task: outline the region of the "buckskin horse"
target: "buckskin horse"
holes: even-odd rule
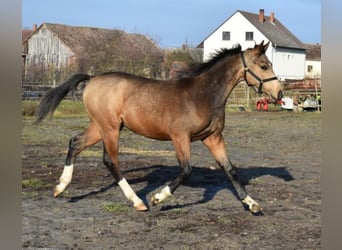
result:
[[[262,42],[242,52],[240,44],[230,49],[221,49],[207,62],[190,67],[182,73],[182,77],[166,80],[154,80],[119,72],[104,73],[93,76],[78,72],[64,83],[45,93],[38,107],[36,114],[36,123],[42,121],[48,114],[52,114],[59,104],[69,91],[75,90],[80,82],[85,82],[85,87],[83,91],[83,101],[90,119],[89,127],[85,131],[70,139],[68,151],[63,171],[54,192],[55,197],[61,194],[71,181],[75,159],[84,149],[102,140],[104,145],[103,156],[103,162],[109,170],[127,198],[133,203],[134,208],[138,211],[144,211],[149,209],[136,194],[122,174],[120,170],[118,158],[119,134],[123,127],[145,137],[161,140],[172,140],[178,162],[182,170],[179,176],[159,191],[153,194],[151,200],[152,205],[159,204],[174,193],[177,188],[191,173],[192,168],[190,162],[191,142],[199,140],[207,147],[218,164],[223,170],[233,185],[242,204],[253,213],[261,213],[261,207],[248,194],[238,177],[236,169],[229,159],[222,132],[225,124],[225,105],[230,94],[234,88],[240,81],[244,81],[259,93],[263,93],[274,103],[282,98],[281,86],[272,69],[270,62],[265,54],[269,44]]]

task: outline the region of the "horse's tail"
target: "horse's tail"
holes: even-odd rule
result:
[[[48,114],[52,114],[55,110],[64,97],[68,94],[69,91],[76,89],[79,83],[83,81],[89,80],[91,77],[90,75],[82,73],[78,73],[76,74],[75,74],[65,82],[57,87],[46,92],[41,100],[37,110],[36,113],[36,119],[35,123],[38,123],[45,119]]]

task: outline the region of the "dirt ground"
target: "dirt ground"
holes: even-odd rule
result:
[[[38,126],[32,125],[33,118],[23,118],[22,146],[22,249],[46,248],[51,249],[311,249],[321,249],[321,199],[320,182],[321,160],[320,146],[321,138],[321,115],[313,112],[299,113],[281,112],[227,112],[224,134],[232,162],[236,165],[249,193],[264,209],[264,216],[255,216],[245,210],[232,191],[232,187],[221,170],[216,168],[216,164],[200,141],[193,143],[192,150],[193,173],[185,183],[181,185],[170,199],[146,212],[136,212],[116,184],[102,162],[102,145],[98,144],[83,152],[76,162],[72,183],[61,197],[54,199],[52,193],[62,171],[70,137],[82,132],[87,125],[88,119],[84,117],[55,118],[48,119]],[[149,201],[152,193],[160,189],[179,174],[179,170],[171,142],[156,141],[144,138],[125,130],[121,133],[120,150],[120,160],[123,173],[138,195],[145,201]]]

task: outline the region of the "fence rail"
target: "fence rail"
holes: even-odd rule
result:
[[[22,100],[39,100],[44,94],[46,92],[49,90],[54,88],[55,86],[51,84],[33,83],[22,83]],[[78,90],[68,93],[68,95],[64,98],[69,99],[71,99],[75,100],[80,98],[82,93]]]
[[[239,108],[244,108],[251,109],[255,108],[256,103],[261,97],[256,94],[252,89],[248,87],[246,83],[242,82],[236,86],[231,94],[227,103],[228,107]],[[54,84],[39,83],[38,82],[34,83],[22,83],[22,100],[39,100],[43,96],[45,92],[55,87]],[[285,95],[294,96],[298,98],[298,100],[301,96],[312,95],[320,95],[321,92],[320,89],[312,89],[307,86],[313,87],[310,85],[306,86],[306,88],[298,88],[295,83],[292,88],[284,87]],[[66,99],[79,100],[82,96],[82,90],[77,90],[66,95]]]
[[[254,101],[256,96],[245,83],[239,83],[237,87],[233,91],[231,94],[228,102],[228,106],[233,107],[242,107],[247,108],[251,106],[249,105],[254,105]],[[56,87],[51,84],[47,84],[41,83],[35,82],[37,83],[22,83],[22,100],[39,100],[43,96],[45,92]],[[69,93],[66,97],[66,99],[72,99],[74,100],[81,99],[82,92],[79,90]]]

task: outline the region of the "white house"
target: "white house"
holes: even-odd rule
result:
[[[254,47],[255,43],[259,44],[263,39],[265,42],[270,41],[272,46],[269,47],[266,53],[273,65],[273,70],[280,80],[291,79],[303,79],[305,76],[305,45],[283,25],[275,17],[273,12],[268,16],[264,16],[264,10],[260,9],[259,14],[251,13],[239,10],[237,11],[225,21],[197,46],[203,48],[203,60],[206,61],[220,48],[230,48],[238,43],[241,45],[243,50],[244,50],[250,47]]]

